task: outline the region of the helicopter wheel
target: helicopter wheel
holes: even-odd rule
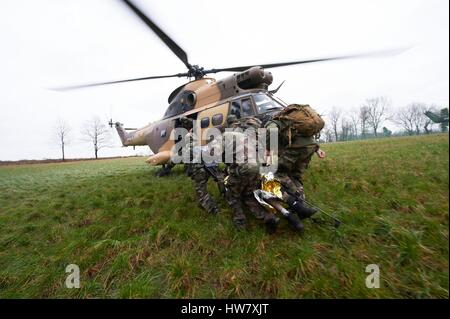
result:
[[[170,174],[171,172],[171,167],[168,167],[164,164],[161,169],[156,172],[156,176],[158,177],[162,177]]]

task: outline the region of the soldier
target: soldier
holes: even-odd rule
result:
[[[193,182],[196,193],[196,195],[201,207],[211,214],[217,214],[219,211],[218,205],[208,192],[207,185],[210,175],[201,158],[201,145],[194,145],[194,135],[192,131],[192,119],[185,117],[180,118],[181,126],[190,132],[185,137],[186,144],[185,145],[186,150],[185,151],[189,156],[188,160],[184,162],[186,172]],[[193,161],[195,157],[199,161],[197,162]]]
[[[293,123],[284,117],[276,118],[268,121],[265,126],[268,130],[267,137],[271,129],[277,129],[279,133],[278,153],[277,160],[278,166],[276,174],[283,186],[283,200],[298,213],[300,219],[310,218],[317,210],[306,205],[304,201],[305,197],[303,185],[303,180],[304,174],[310,163],[312,156],[316,153],[321,158],[325,158],[325,152],[320,149],[316,139],[316,135],[305,134],[298,132],[290,126]],[[319,123],[319,131],[324,124]],[[318,122],[322,121],[319,116]],[[265,145],[269,146],[268,141]]]
[[[253,191],[260,188],[260,179],[259,168],[256,155],[256,130],[261,126],[261,122],[257,118],[249,117],[238,121],[234,115],[230,115],[227,119],[228,127],[234,129],[239,128],[245,133],[237,132],[224,132],[224,152],[232,152],[232,163],[227,163],[227,169],[228,175],[225,179],[225,183],[227,188],[227,201],[233,211],[233,222],[238,229],[245,229],[247,224],[246,216],[244,212],[244,205],[248,208],[255,218],[259,219],[263,219],[268,231],[271,232],[275,230],[278,220],[273,214],[267,212],[258,202],[255,198]],[[240,154],[244,155],[243,161],[239,162],[238,155]],[[224,161],[227,162],[227,157]]]

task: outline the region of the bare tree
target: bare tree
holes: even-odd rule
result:
[[[57,123],[54,128],[53,141],[53,142],[57,144],[60,149],[61,149],[62,161],[65,161],[65,146],[69,144],[71,135],[71,128],[64,120],[60,119],[58,119]]]
[[[95,158],[98,159],[98,151],[101,149],[110,145],[110,136],[109,131],[105,125],[103,124],[98,116],[94,116],[91,120],[87,121],[84,126],[82,132],[84,136],[84,141],[92,143],[94,150],[95,154]]]
[[[341,122],[341,140],[345,141],[349,140],[349,138],[351,134],[352,126],[350,122],[346,117],[342,117]]]
[[[341,112],[338,108],[334,107],[333,107],[330,113],[330,119],[331,127],[334,133],[335,138],[335,142],[339,140],[338,127],[339,120],[341,116]]]
[[[413,111],[412,111],[410,106],[408,104],[408,106],[400,108],[396,113],[393,120],[396,123],[402,126],[402,128],[406,131],[408,135],[413,135],[414,133],[414,118],[415,116]]]
[[[420,130],[422,129],[425,124],[427,118],[425,114],[423,114],[427,111],[427,107],[426,104],[422,103],[413,103],[409,105],[412,109],[414,114],[415,114],[414,119],[415,130],[416,134],[420,134]]]
[[[419,134],[422,127],[425,129],[425,124],[428,128],[429,123],[426,125],[427,119],[424,113],[426,112],[427,108],[425,104],[421,103],[412,103],[408,105],[399,109],[395,115],[394,121],[402,126],[408,134],[408,135]]]
[[[351,111],[351,112],[349,117],[352,128],[352,132],[355,139],[359,138],[358,137],[358,129],[361,122],[361,119],[358,113],[359,112],[355,110]]]
[[[368,106],[363,105],[361,106],[360,106],[358,115],[360,124],[361,126],[361,136],[363,139],[366,138],[367,129],[369,117],[369,111],[367,107]]]
[[[333,135],[332,128],[331,130],[328,120],[325,124],[325,126],[322,131],[321,135],[323,135],[326,142],[328,143],[333,141]]]
[[[365,105],[368,110],[368,123],[372,128],[375,136],[378,136],[377,131],[380,125],[387,119],[387,115],[388,109],[390,105],[388,98],[384,97],[377,97],[366,100]]]

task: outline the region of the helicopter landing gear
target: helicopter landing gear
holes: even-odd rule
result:
[[[156,172],[156,175],[157,177],[161,177],[169,175],[171,172],[171,170],[174,166],[174,164],[170,163],[171,164],[163,164],[161,169]]]

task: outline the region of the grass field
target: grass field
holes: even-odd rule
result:
[[[395,138],[322,145],[329,157],[321,161],[315,158],[306,176],[306,190],[309,200],[329,211],[333,211],[344,222],[337,231],[323,224],[306,221],[305,233],[301,236],[291,231],[283,220],[276,235],[266,235],[263,226],[250,218],[250,230],[243,232],[236,232],[231,222],[231,212],[222,200],[222,214],[210,217],[198,207],[190,180],[183,173],[182,167],[177,167],[170,177],[158,178],[154,176],[155,168],[148,167],[142,158],[135,158],[54,164],[0,166],[0,298],[95,298],[247,297],[308,298],[431,298],[448,298],[448,214],[449,168],[448,135],[439,135]],[[65,267],[69,264],[78,264],[81,272],[81,289],[65,289]],[[379,264],[381,286],[378,290],[365,287],[365,267],[369,264]],[[219,198],[216,188],[211,184],[211,191]]]

